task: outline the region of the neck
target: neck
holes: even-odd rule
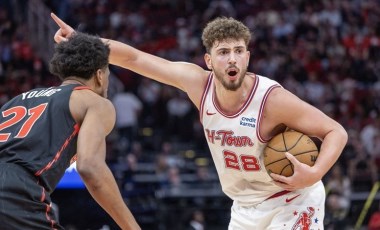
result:
[[[62,85],[75,84],[86,85],[84,82],[76,78],[72,77],[67,77],[69,78],[65,78],[65,79],[62,83]]]
[[[220,85],[216,85],[215,90],[215,96],[216,102],[220,108],[221,109],[227,114],[233,114],[237,112],[243,105],[247,100],[253,86],[252,82],[249,80],[245,80],[240,88],[235,91],[226,90],[220,83]],[[218,84],[217,82],[214,83]]]

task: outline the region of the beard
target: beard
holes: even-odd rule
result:
[[[247,69],[247,68],[242,69],[238,74],[239,74],[238,78],[236,80],[232,81],[229,80],[224,78],[225,75],[229,75],[227,73],[220,71],[216,71],[216,70],[213,66],[212,70],[213,69],[215,76],[221,83],[223,87],[227,90],[231,91],[235,91],[240,88],[246,75]]]

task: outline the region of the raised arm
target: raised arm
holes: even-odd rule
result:
[[[197,65],[185,62],[175,62],[164,59],[163,58],[146,53],[124,43],[109,39],[102,38],[102,40],[110,45],[111,50],[110,57],[110,63],[130,70],[144,76],[165,84],[173,86],[180,89],[188,94],[188,95],[195,105],[198,106],[200,102],[203,91],[209,72]],[[59,28],[54,37],[55,41],[58,43],[66,40],[75,30],[64,22],[53,13],[51,13],[51,16],[60,28]]]
[[[110,63],[130,70],[141,75],[178,88],[186,92],[189,92],[189,85],[202,84],[203,80],[207,77],[207,72],[199,66],[188,62],[175,62],[164,59],[139,50],[126,44],[114,40],[102,39],[105,42],[110,44],[111,51],[110,58]]]

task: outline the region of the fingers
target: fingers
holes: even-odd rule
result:
[[[296,188],[292,186],[285,183],[280,182],[278,181],[274,181],[275,184],[280,187],[284,189],[285,190],[292,191],[297,190]]]
[[[284,176],[277,174],[271,174],[270,176],[276,181],[287,184],[290,184],[291,182],[291,178],[289,177]],[[293,155],[288,152],[286,152],[285,155],[288,159],[293,165],[293,170],[296,170],[296,168],[300,163]]]
[[[63,36],[62,35],[62,30],[60,29],[55,33],[54,38],[55,42],[59,43],[63,41],[68,41],[68,39]]]
[[[68,40],[67,38],[71,36],[74,32],[74,29],[68,25],[57,16],[53,13],[51,13],[51,16],[52,18],[57,24],[60,28],[55,34],[54,36],[54,40],[58,43],[62,41],[66,41]]]
[[[274,184],[275,184],[280,187],[286,190],[292,191],[297,189],[291,184],[289,182],[287,178],[287,177],[282,176],[277,174],[271,174],[271,176],[273,180]]]
[[[285,152],[285,155],[288,159],[294,166],[295,168],[298,164],[299,165],[300,162],[296,159],[297,158],[288,152]]]
[[[288,178],[284,176],[277,174],[271,173],[270,175],[275,182],[278,182],[286,184],[288,183]]]
[[[297,189],[297,188],[292,182],[291,178],[289,177],[282,176],[278,174],[273,174],[273,172],[270,176],[272,177],[274,183],[278,186],[286,190],[293,191]]]
[[[285,155],[289,161],[290,161],[293,166],[293,175],[288,177],[277,174],[271,173],[270,175],[274,181],[275,184],[287,190],[294,190],[307,187],[314,183],[312,171],[310,169],[311,167],[298,161],[298,159],[290,153],[286,152]]]
[[[62,28],[68,26],[68,25],[64,22],[57,16],[53,13],[51,13],[51,16],[54,21],[58,24],[58,26]]]

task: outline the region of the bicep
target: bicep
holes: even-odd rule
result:
[[[284,89],[277,89],[268,99],[270,107],[269,113],[272,118],[276,120],[277,123],[281,123],[291,128],[307,134],[313,136],[323,139],[337,124],[336,122],[321,111],[315,107],[307,103],[299,98],[295,95]]]
[[[139,50],[127,45],[115,41],[111,41],[111,50],[110,63],[130,70],[141,75],[165,84],[167,84],[185,91],[189,83],[196,83],[200,77],[199,75],[204,73],[206,70],[195,64],[184,62],[174,62]]]
[[[199,66],[191,63],[183,62],[174,62],[158,57],[145,53],[137,58],[135,63],[131,70],[149,78],[155,80],[164,84],[170,85],[179,89],[186,92],[188,91],[188,86],[196,84],[201,81],[204,74],[206,71]]]
[[[140,74],[147,77],[157,81],[177,88],[185,92],[189,97],[194,104],[198,107],[200,102],[207,79],[208,75],[211,72],[205,70],[199,66],[191,63],[183,62],[171,62],[154,56],[152,61],[147,62],[143,57],[136,61],[134,66],[131,70]]]
[[[79,165],[81,161],[87,162],[89,160],[98,159],[104,161],[105,155],[105,140],[106,136],[110,133],[114,125],[115,121],[115,112],[114,108],[110,102],[104,99],[98,101],[98,103],[94,103],[88,108],[86,112],[79,132],[77,145],[78,163]]]

